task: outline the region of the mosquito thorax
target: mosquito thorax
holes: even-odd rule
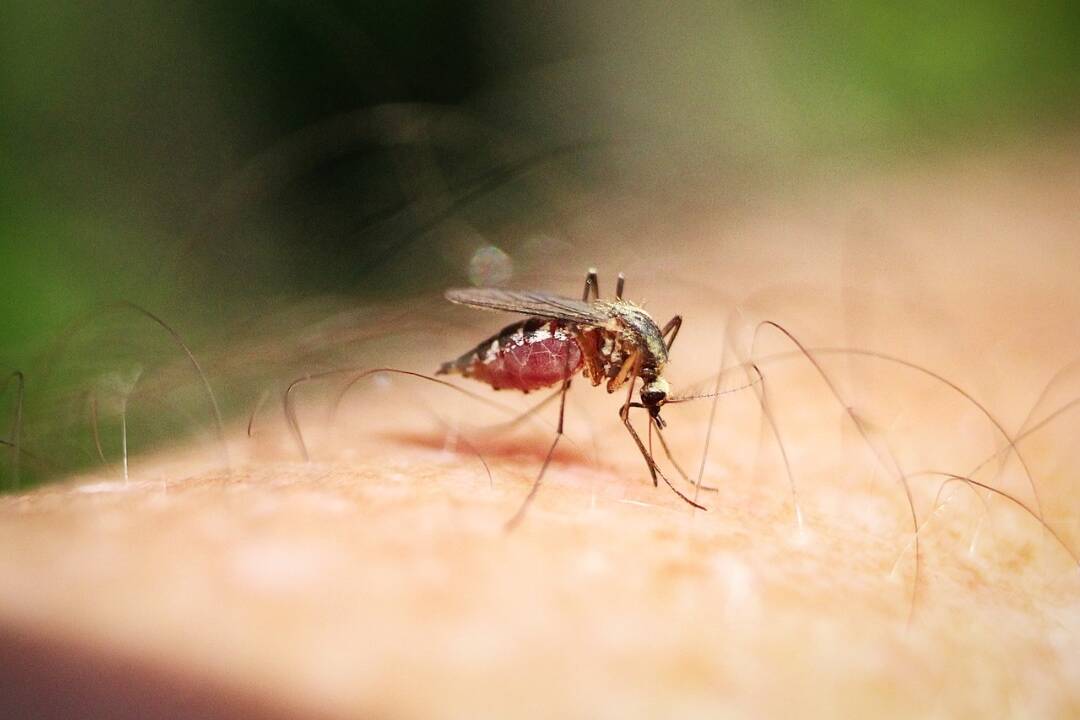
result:
[[[610,314],[630,340],[630,344],[634,345],[645,355],[643,365],[653,369],[658,375],[667,361],[667,346],[660,329],[653,318],[642,308],[628,301],[619,300],[611,305]]]

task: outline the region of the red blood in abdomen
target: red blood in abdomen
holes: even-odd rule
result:
[[[527,336],[519,343],[508,343],[483,361],[478,360],[471,369],[470,375],[491,385],[496,389],[517,389],[525,392],[551,386],[572,376],[582,366],[582,352],[576,340],[570,337],[546,334],[541,338],[531,338]]]

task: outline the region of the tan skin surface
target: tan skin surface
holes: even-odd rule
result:
[[[5,630],[4,697],[65,716],[69,696],[86,716],[129,707],[131,717],[199,708],[213,716],[493,717],[1074,716],[1080,712],[1080,574],[1072,557],[1037,521],[1005,499],[951,485],[934,513],[935,482],[910,479],[922,524],[917,587],[909,511],[887,453],[909,472],[943,466],[961,474],[1006,443],[984,416],[940,384],[887,363],[821,356],[844,401],[838,405],[805,361],[763,360],[770,400],[793,472],[804,520],[800,531],[780,453],[750,390],[725,396],[717,411],[704,480],[720,491],[698,495],[709,511],[695,512],[662,485],[656,489],[616,413],[623,398],[575,381],[567,406],[567,434],[522,525],[507,535],[502,526],[520,505],[551,442],[555,405],[513,430],[483,428],[513,417],[425,381],[396,376],[352,388],[332,424],[324,412],[342,382],[310,383],[298,393],[297,410],[313,460],[304,464],[280,417],[268,409],[250,439],[237,427],[230,437],[233,468],[222,470],[213,446],[135,462],[128,486],[112,470],[0,502],[0,624]],[[587,266],[625,262],[628,299],[647,299],[661,322],[677,312],[686,318],[668,368],[675,393],[718,367],[726,296],[741,298],[748,319],[775,318],[810,346],[872,347],[937,370],[975,394],[1014,435],[1052,373],[1076,355],[1077,265],[1076,168],[1056,154],[966,161],[925,174],[903,173],[729,212],[692,211],[677,228],[655,273],[624,244],[588,250],[613,259],[581,263],[543,288],[575,295]],[[1068,546],[1076,551],[1075,481],[1066,432],[1052,432],[1021,444],[1039,486],[1043,512]],[[673,452],[696,476],[711,407],[706,400],[665,409]],[[436,339],[387,363],[427,372],[508,320],[459,308],[478,332]],[[1031,488],[1014,460],[988,479],[1031,506]],[[792,345],[766,329],[755,356],[792,352]],[[672,217],[618,230],[651,238]],[[487,394],[520,412],[540,398]],[[855,408],[874,447],[869,447],[840,405]],[[616,267],[601,267],[601,293],[611,291]],[[788,246],[763,243],[777,234],[793,237]],[[660,468],[681,483],[661,453]]]

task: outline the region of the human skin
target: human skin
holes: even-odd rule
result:
[[[228,433],[231,464],[209,442],[139,459],[126,485],[113,469],[0,500],[0,696],[17,716],[184,716],[194,708],[205,717],[1075,716],[1080,713],[1080,580],[1071,449],[1053,433],[1020,443],[1056,535],[1005,497],[973,493],[955,482],[936,511],[930,487],[911,479],[921,529],[917,567],[912,522],[889,456],[910,472],[940,461],[959,474],[1007,443],[991,421],[944,385],[892,362],[820,355],[839,401],[780,333],[767,329],[752,351],[768,381],[767,400],[785,447],[792,478],[752,388],[723,396],[712,426],[704,480],[719,491],[699,494],[708,511],[694,511],[663,486],[653,488],[643,462],[616,416],[622,396],[575,381],[567,407],[567,439],[560,443],[534,503],[514,532],[505,531],[550,447],[556,405],[511,430],[499,424],[513,417],[453,391],[405,376],[387,376],[351,389],[332,423],[325,410],[345,377],[297,388],[297,410],[311,459],[305,462],[279,413],[267,409],[251,438],[238,426]],[[709,377],[723,360],[720,329],[732,305],[740,303],[727,366],[747,359],[755,319],[774,318],[807,345],[874,349],[915,362],[957,382],[1015,435],[1052,373],[1076,356],[1077,167],[1065,151],[968,158],[924,171],[905,170],[762,200],[747,209],[679,208],[622,233],[667,237],[660,257],[614,243],[587,252],[615,259],[588,262],[547,288],[575,295],[589,263],[601,265],[601,293],[611,292],[608,272],[625,268],[628,298],[646,298],[659,323],[678,311],[686,318],[669,369],[675,388]],[[379,364],[429,371],[494,330],[504,318],[476,315],[477,330],[395,352]],[[710,413],[709,398],[664,410],[674,454],[694,477]],[[1035,497],[1015,461],[985,478],[1031,508]],[[483,395],[520,412],[538,401],[505,393]],[[590,223],[618,222],[618,207],[596,209]],[[694,490],[659,456],[660,465],[682,490]],[[738,387],[743,375],[727,375],[724,387]]]

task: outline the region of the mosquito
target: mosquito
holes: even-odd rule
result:
[[[447,290],[444,297],[451,302],[476,308],[522,314],[530,317],[508,326],[457,359],[442,364],[435,375],[455,374],[489,384],[494,390],[509,389],[527,392],[561,384],[559,414],[555,438],[527,497],[507,525],[510,529],[518,523],[537,490],[563,432],[566,394],[573,378],[579,371],[596,387],[604,383],[609,395],[627,386],[626,398],[619,410],[620,418],[644,459],[655,487],[660,478],[683,500],[698,509],[706,509],[678,490],[659,469],[651,453],[630,421],[630,409],[648,410],[650,436],[654,427],[667,456],[674,461],[660,431],[667,426],[660,414],[663,406],[681,399],[669,398],[670,386],[663,373],[683,319],[677,314],[661,328],[643,308],[623,298],[625,278],[620,272],[613,300],[600,299],[597,270],[588,270],[581,300],[546,293],[488,288]],[[634,401],[634,390],[639,378],[642,382],[638,401]]]

